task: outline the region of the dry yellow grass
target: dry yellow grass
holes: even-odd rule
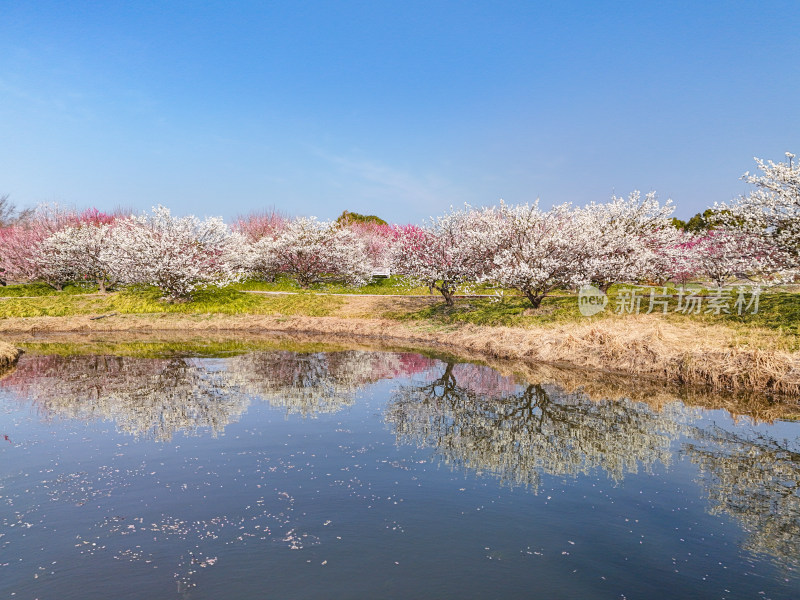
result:
[[[488,361],[489,365],[503,374],[514,374],[524,383],[553,383],[568,392],[581,392],[594,401],[629,399],[647,404],[658,412],[673,402],[679,401],[688,406],[710,409],[724,409],[735,417],[746,417],[754,420],[771,422],[777,419],[800,420],[800,403],[796,399],[784,398],[780,402],[761,393],[743,391],[736,393],[712,391],[702,386],[688,386],[645,378],[633,378],[629,375],[605,373],[538,363],[529,363],[517,361]]]
[[[715,390],[769,392],[789,396],[800,396],[800,353],[782,350],[775,338],[755,330],[747,332],[720,324],[702,324],[695,321],[675,322],[648,315],[608,318],[599,321],[543,325],[526,328],[470,325],[445,326],[423,321],[401,321],[367,317],[395,308],[396,299],[357,298],[349,301],[330,317],[197,314],[122,314],[93,321],[89,316],[15,318],[0,319],[0,332],[25,335],[48,332],[155,332],[172,331],[198,334],[228,331],[311,333],[333,336],[346,340],[371,339],[392,343],[421,346],[499,359],[556,365],[569,365],[612,373],[619,373],[679,384],[701,384]],[[418,303],[427,299],[402,299],[407,303]]]
[[[0,341],[0,370],[3,370],[13,365],[17,360],[21,352],[19,349],[5,342]]]

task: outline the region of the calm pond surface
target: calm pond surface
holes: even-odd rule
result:
[[[710,399],[684,398],[629,382],[630,391],[572,381],[564,374],[509,376],[484,366],[398,352],[265,349],[198,356],[166,352],[60,351],[32,348],[0,383],[0,598],[78,599],[97,598],[579,598],[583,599],[720,598],[800,599],[800,422],[756,415],[733,417]]]

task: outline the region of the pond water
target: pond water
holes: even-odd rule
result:
[[[732,415],[708,400],[687,399],[631,382],[627,391],[571,380],[563,373],[507,375],[485,366],[403,352],[290,350],[273,348],[213,356],[170,352],[29,352],[0,383],[0,598],[78,599],[97,598],[628,598],[800,598],[800,421]]]

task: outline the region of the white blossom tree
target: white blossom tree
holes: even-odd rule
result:
[[[300,217],[287,223],[272,235],[266,235],[251,246],[251,270],[262,276],[273,276],[281,272],[291,276],[304,288],[313,284],[333,280],[343,280],[352,285],[364,285],[369,281],[372,268],[364,242],[353,232],[329,222],[323,222],[313,218]]]
[[[763,174],[755,175],[745,172],[743,179],[756,187],[749,194],[729,203],[715,204],[719,220],[728,226],[746,231],[758,236],[775,247],[790,259],[785,269],[791,274],[796,275],[800,272],[800,164],[794,164],[795,154],[786,152],[786,162],[776,163],[755,158],[759,170]]]
[[[224,286],[236,281],[243,273],[236,267],[237,257],[242,251],[244,240],[241,235],[232,233],[219,217],[201,220],[194,216],[174,217],[166,207],[153,207],[152,213],[119,220],[114,227],[108,248],[108,260],[115,277],[123,283],[152,285],[161,289],[169,300],[189,299],[195,290],[209,286]]]
[[[497,229],[495,222],[494,209],[477,210],[467,207],[460,210],[451,210],[449,214],[434,218],[424,227],[408,226],[399,228],[392,258],[392,269],[441,293],[447,305],[451,307],[454,303],[453,297],[459,286],[477,281],[489,267],[495,243]]]
[[[604,291],[614,282],[665,281],[679,272],[691,271],[691,266],[684,263],[691,258],[683,245],[688,241],[684,234],[671,225],[670,218],[674,208],[669,200],[663,205],[658,200],[654,191],[643,196],[636,189],[626,198],[613,196],[610,202],[599,204],[592,203],[585,208],[588,213],[587,227],[592,231],[591,252],[587,266],[589,279]]]
[[[540,209],[538,203],[510,206],[501,203],[491,243],[493,247],[491,267],[481,278],[523,292],[535,309],[539,307],[544,297],[556,287],[573,287],[589,281],[586,266],[590,256],[595,234],[591,229],[592,221],[588,211],[563,204],[545,212]]]
[[[75,225],[70,225],[54,233],[43,241],[38,250],[38,259],[43,270],[63,281],[76,280],[90,280],[96,282],[100,291],[105,293],[107,285],[113,281],[112,273],[114,269],[113,261],[114,255],[109,251],[113,225],[106,223],[94,224],[80,223]]]

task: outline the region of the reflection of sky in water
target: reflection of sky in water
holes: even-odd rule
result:
[[[16,371],[0,382],[0,449],[0,595],[43,598],[392,597],[404,598],[535,597],[627,598],[661,596],[703,598],[798,598],[800,539],[797,482],[800,478],[797,423],[759,424],[673,403],[658,411],[638,402],[598,402],[550,384],[523,386],[483,366],[452,365],[415,355],[350,351],[338,353],[261,352],[224,359],[152,359],[25,356]]]

